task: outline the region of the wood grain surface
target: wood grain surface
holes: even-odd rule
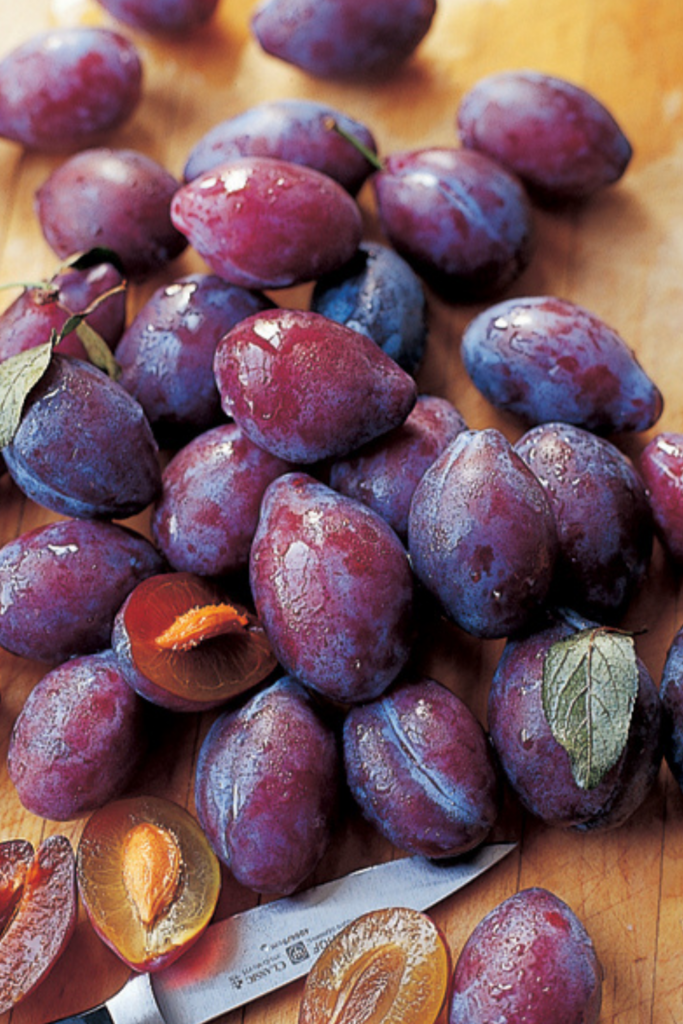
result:
[[[538,247],[531,266],[514,288],[514,294],[554,293],[574,300],[597,312],[623,335],[664,392],[665,410],[655,432],[618,441],[633,456],[657,430],[683,430],[683,21],[680,0],[440,0],[432,30],[408,65],[397,76],[374,87],[319,82],[263,54],[248,33],[251,0],[223,0],[213,24],[183,41],[169,42],[134,33],[145,63],[145,98],[131,121],[111,138],[111,145],[141,149],[179,175],[190,147],[211,125],[260,101],[276,97],[306,97],[327,101],[370,125],[382,152],[455,142],[454,117],[462,93],[486,73],[520,66],[561,75],[590,89],[611,109],[634,144],[634,160],[622,182],[577,210],[537,213]],[[525,816],[510,797],[494,837],[519,839],[518,850],[479,882],[434,910],[455,958],[475,923],[498,902],[523,886],[543,885],[568,902],[590,931],[604,968],[603,1024],[683,1023],[683,797],[664,766],[653,793],[627,824],[615,832],[580,835],[547,828]],[[54,271],[58,262],[42,238],[33,210],[33,193],[62,158],[25,153],[18,145],[0,141],[0,282],[35,280]],[[82,911],[73,941],[48,979],[0,1023],[39,1024],[95,1005],[114,993],[127,978],[127,969],[96,939]],[[492,409],[465,378],[458,352],[462,327],[478,308],[448,306],[430,296],[431,326],[428,356],[419,377],[420,390],[451,398],[472,427],[497,426],[513,441],[522,430]],[[45,667],[0,653],[0,839],[23,837],[37,845],[46,835],[61,831],[76,844],[84,822],[50,823],[25,813],[6,774],[5,757],[11,725]],[[498,641],[479,642],[442,623],[419,641],[424,669],[452,687],[484,720],[487,689],[502,646]],[[638,651],[658,683],[666,651],[682,617],[679,610],[680,583],[657,546],[648,578],[625,623],[638,631]],[[192,808],[192,765],[211,716],[189,715],[170,720],[138,783],[139,791],[167,795]],[[92,0],[0,0],[0,55],[39,30],[60,24],[111,23]],[[369,827],[353,817],[341,829],[314,880],[318,881],[395,854]],[[0,479],[0,544],[56,516],[28,502],[6,476]],[[227,1024],[293,1024],[297,1019],[300,983],[224,1018]],[[130,316],[159,283],[204,266],[188,252],[166,274],[132,290]],[[219,909],[221,916],[253,904],[257,899],[226,877]],[[359,195],[369,235],[378,236],[372,197],[367,187]],[[306,305],[307,288],[274,295],[282,305]],[[148,520],[144,514],[129,522],[145,532]],[[14,298],[17,291],[2,291],[0,309]]]

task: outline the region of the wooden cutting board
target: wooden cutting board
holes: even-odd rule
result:
[[[624,181],[579,210],[561,213],[537,212],[538,246],[532,265],[513,289],[516,294],[552,293],[572,299],[597,312],[623,335],[665,394],[665,412],[656,430],[683,431],[683,20],[677,0],[441,0],[432,29],[413,60],[395,77],[372,88],[318,82],[262,53],[248,33],[250,0],[224,0],[213,23],[192,37],[171,43],[132,33],[142,52],[146,72],[144,100],[130,123],[112,137],[112,145],[139,148],[179,175],[190,147],[213,124],[267,98],[307,97],[328,102],[371,126],[382,152],[455,142],[454,117],[461,94],[487,72],[523,66],[564,76],[592,90],[617,116],[634,145],[635,157]],[[523,886],[544,885],[568,902],[590,931],[604,967],[603,1024],[666,1024],[683,1020],[683,797],[664,766],[653,793],[630,821],[616,832],[583,836],[549,829],[526,817],[509,797],[494,837],[519,839],[519,849],[485,878],[433,911],[456,957],[474,924],[498,902]],[[16,145],[0,141],[0,282],[33,280],[53,272],[57,262],[41,236],[32,208],[33,193],[62,158],[26,154]],[[95,937],[82,912],[74,939],[48,980],[0,1023],[39,1024],[89,1007],[112,995],[125,981],[128,971]],[[475,308],[447,306],[432,298],[429,354],[419,378],[420,390],[451,398],[472,427],[499,426],[512,441],[521,432],[513,422],[496,414],[466,380],[459,357],[459,336]],[[0,839],[23,837],[37,845],[46,835],[61,831],[76,844],[83,822],[48,823],[23,811],[6,773],[5,756],[11,725],[44,667],[2,653],[0,663]],[[451,686],[484,720],[487,689],[502,645],[472,640],[452,627],[438,626],[420,641],[423,669]],[[625,623],[638,631],[638,650],[658,683],[669,643],[683,616],[679,612],[680,583],[657,546],[649,577]],[[137,788],[169,796],[191,807],[193,763],[209,720],[189,715],[169,725]],[[111,23],[93,0],[4,0],[0,6],[0,55],[42,28],[72,23]],[[394,854],[368,826],[351,817],[316,874],[316,882]],[[0,482],[0,544],[56,516],[30,503],[5,476]],[[225,1018],[255,1024],[293,1024],[297,1019],[300,983]],[[186,253],[165,276],[133,290],[130,315],[161,282],[204,267],[196,256]],[[226,877],[219,911],[221,916],[253,904],[256,898]],[[359,196],[370,234],[378,233],[372,199],[367,187]],[[276,295],[281,304],[306,305],[306,288]],[[624,441],[625,451],[635,456],[654,432]],[[9,303],[17,291],[0,292],[0,309]],[[130,523],[145,532],[148,517],[141,515]]]

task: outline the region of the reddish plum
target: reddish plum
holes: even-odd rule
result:
[[[585,928],[569,906],[553,893],[541,888],[529,888],[516,893],[491,910],[474,929],[461,952],[455,967],[448,1024],[523,1024],[598,1024],[602,998],[602,969],[592,941]]]
[[[49,30],[34,36],[11,52],[0,63],[0,136],[19,142],[31,149],[51,151],[68,150],[95,144],[103,134],[117,127],[129,118],[141,99],[142,65],[136,46],[124,36],[107,28],[77,26]]]
[[[521,177],[538,197],[548,201],[582,200],[622,177],[632,155],[630,143],[612,115],[591,93],[561,78],[529,70],[498,72],[481,79],[463,96],[457,118],[459,134],[464,147],[484,153]]]
[[[323,78],[342,78],[384,75],[395,71],[413,52],[429,30],[436,10],[436,0],[401,0],[400,12],[392,0],[373,0],[372,4],[359,0],[264,0],[252,15],[251,26],[255,37],[266,52],[311,74]]]
[[[541,484],[499,430],[461,431],[426,472],[415,490],[409,514],[409,548],[414,571],[425,587],[439,599],[450,618],[465,630],[480,637],[502,637],[523,628],[541,610],[549,595],[558,548],[557,532],[551,507]]]
[[[329,844],[340,785],[340,760],[335,734],[319,715],[307,691],[291,677],[284,677],[252,698],[241,709],[221,715],[212,726],[200,750],[196,771],[195,796],[198,819],[216,853],[240,883],[259,892],[289,894],[312,873]]]
[[[263,296],[229,284],[214,275],[192,274],[157,289],[140,310],[125,332],[114,353],[121,368],[120,384],[137,399],[158,436],[174,441],[188,433],[195,433],[217,425],[223,420],[213,370],[215,348],[222,335],[246,317],[272,307],[272,303]]]
[[[643,482],[630,459],[609,441],[571,424],[547,423],[531,429],[514,445],[516,450],[542,484],[550,501],[558,530],[559,553],[554,582],[556,602],[603,622],[619,620],[645,576],[651,557],[653,542],[653,522]]]
[[[118,384],[90,364],[55,354],[48,369],[26,400],[20,425],[12,441],[3,451],[8,470],[19,487],[34,501],[58,513],[83,518],[122,519],[140,512],[154,500],[162,485],[157,446],[141,406]]]
[[[334,121],[343,131],[357,139],[372,152],[376,152],[376,142],[367,126],[326,104],[304,99],[277,99],[264,102],[216,125],[197,142],[188,156],[184,171],[185,181],[189,181],[225,162],[243,157],[272,157],[307,166],[326,174],[337,181],[354,196],[373,169],[366,157],[353,145],[330,127],[330,121]]]
[[[466,426],[464,419],[451,403],[440,397],[420,394],[413,409],[403,424],[343,459],[335,461],[330,468],[329,479],[330,486],[341,493],[363,502],[385,519],[403,541],[407,540],[409,512],[413,494],[421,478],[445,448]]]
[[[205,172],[179,189],[171,205],[172,222],[215,272],[230,283],[252,289],[278,289],[313,280],[348,261],[361,241],[362,223],[359,208],[344,188],[327,175],[311,168],[276,158],[253,156],[230,161]]]
[[[170,217],[171,200],[178,187],[176,179],[158,163],[141,152],[128,149],[93,148],[75,154],[55,169],[36,193],[36,211],[45,239],[61,258],[99,246],[106,246],[118,255],[128,276],[135,280],[144,278],[164,267],[182,252],[188,242],[172,223]]]
[[[126,597],[138,582],[164,568],[164,559],[145,538],[123,527],[109,523],[80,520],[65,520],[39,527],[22,535],[0,549],[0,645],[15,655],[57,663],[71,657],[95,652],[109,646],[114,617]]]
[[[264,451],[249,440],[236,424],[226,424],[204,433],[185,446],[171,459],[162,475],[162,491],[154,510],[151,525],[154,540],[173,568],[210,576],[226,575],[247,568],[251,544],[258,522],[261,499],[269,483],[293,468],[290,464]]]
[[[31,813],[53,820],[68,820],[86,813],[120,796],[133,777],[146,746],[142,699],[126,683],[114,653],[108,650],[67,661],[44,676],[30,693],[13,727],[7,756],[8,772],[23,805]]]
[[[464,365],[474,384],[492,404],[514,414],[530,425],[559,420],[601,433],[646,430],[656,422],[663,410],[662,394],[637,361],[634,353],[617,333],[595,314],[571,302],[552,296],[534,296],[503,301],[483,311],[468,324],[463,334],[461,352]]]
[[[311,311],[275,310],[248,318],[223,337],[217,346],[214,368],[224,411],[235,420],[252,441],[278,457],[295,463],[312,463],[328,457],[344,455],[403,422],[416,402],[416,382],[368,337]]]
[[[514,281],[526,267],[531,258],[534,232],[531,208],[522,185],[517,178],[483,154],[444,147],[392,154],[372,179],[381,227],[393,247],[411,266],[448,300],[474,301],[501,291]]]
[[[413,582],[406,551],[393,530],[374,512],[357,501],[343,496],[303,473],[290,473],[274,481],[266,490],[251,552],[250,579],[256,608],[278,659],[285,669],[308,686],[335,700],[352,703],[374,698],[384,691],[405,665],[411,650]]]
[[[344,759],[349,786],[365,817],[396,846],[411,853],[433,858],[458,856],[482,842],[495,823],[500,807],[501,789],[492,753],[482,726],[462,700],[445,687],[429,678],[400,683],[374,701],[351,708],[344,724]]]
[[[639,466],[641,475],[645,483],[648,498],[658,535],[668,554],[677,566],[683,565],[683,434],[669,431],[655,435],[645,446],[640,456]]]

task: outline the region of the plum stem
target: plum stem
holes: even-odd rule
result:
[[[231,604],[223,603],[195,607],[180,615],[153,641],[157,647],[164,650],[183,651],[189,650],[205,640],[234,631],[236,626],[244,627],[248,626],[248,616],[239,613]]]
[[[325,127],[329,130],[334,131],[356,148],[375,169],[381,171],[384,165],[380,158],[354,135],[341,127],[335,118],[330,116],[325,119]]]

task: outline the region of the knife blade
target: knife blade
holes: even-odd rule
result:
[[[446,862],[430,861],[420,857],[407,857],[358,870],[335,880],[253,908],[211,925],[194,945],[176,961],[159,972],[135,975],[107,1002],[80,1015],[63,1019],[57,1024],[201,1024],[248,1003],[305,975],[330,939],[347,924],[367,911],[399,906],[424,911],[466,885],[506,856],[517,843],[484,844],[470,855]]]

